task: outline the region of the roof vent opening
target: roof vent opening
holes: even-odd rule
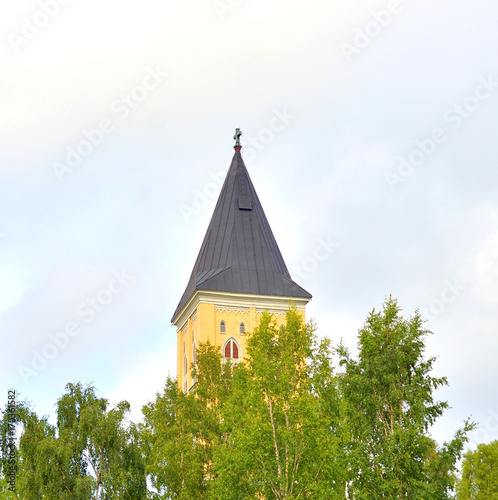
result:
[[[239,210],[252,210],[252,201],[250,197],[248,196],[239,196],[238,199],[238,206]]]

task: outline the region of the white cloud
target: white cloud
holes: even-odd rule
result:
[[[29,284],[24,270],[18,267],[10,266],[3,264],[0,268],[0,312],[13,308],[22,298],[25,293],[29,288]]]
[[[161,393],[168,375],[176,379],[176,345],[164,351],[152,354],[144,354],[127,372],[127,376],[113,390],[104,396],[109,399],[113,405],[122,400],[127,400],[131,406],[131,410],[130,419],[135,422],[140,421],[143,416],[141,412],[143,406],[149,402],[154,401],[157,393]]]
[[[287,264],[304,262],[320,238],[333,238],[341,247],[302,284],[314,297],[307,316],[317,319],[320,334],[344,339],[352,350],[367,312],[380,305],[387,292],[397,293],[407,314],[437,297],[445,279],[459,277],[472,291],[439,317],[435,337],[445,374],[460,385],[462,373],[483,392],[473,391],[473,400],[457,385],[451,395],[458,414],[485,413],[490,404],[488,382],[498,376],[490,357],[485,375],[467,355],[469,345],[475,346],[475,359],[485,352],[496,327],[497,198],[496,98],[490,99],[394,194],[390,193],[381,172],[441,122],[441,113],[473,91],[478,77],[495,72],[497,42],[494,0],[471,4],[462,0],[402,2],[406,9],[348,65],[338,47],[371,18],[371,10],[385,8],[388,1],[342,0],[312,2],[245,0],[221,22],[211,1],[121,3],[73,0],[16,55],[4,35],[19,28],[22,17],[34,14],[38,1],[8,3],[0,20],[2,72],[0,84],[0,169],[0,233],[8,232],[9,238],[0,242],[0,304],[7,362],[0,379],[9,381],[17,366],[68,321],[78,319],[76,307],[108,284],[108,272],[127,263],[138,278],[38,378],[25,395],[50,410],[66,381],[93,382],[103,397],[129,400],[136,415],[163,385],[167,372],[176,373],[176,338],[168,322],[187,282],[213,207],[207,208],[187,226],[178,207],[191,202],[195,189],[202,189],[211,171],[226,170],[231,158],[233,128],[241,126],[246,139],[267,126],[274,109],[284,106],[297,118],[247,164]],[[157,63],[171,71],[171,78],[148,96],[64,182],[59,183],[51,167],[83,133],[109,114],[112,101],[141,81],[146,67]],[[122,379],[120,364],[125,358],[127,374]],[[158,354],[149,354],[155,345],[161,345]]]
[[[498,304],[498,231],[495,231],[486,238],[481,245],[475,259],[475,265],[476,281],[474,287],[474,295],[488,305],[494,305]]]

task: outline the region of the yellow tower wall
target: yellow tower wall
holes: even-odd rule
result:
[[[213,345],[219,347],[223,356],[223,347],[226,341],[233,337],[240,348],[239,360],[246,356],[246,349],[247,333],[252,332],[259,323],[263,310],[268,310],[274,317],[279,325],[285,325],[285,315],[292,302],[305,320],[305,306],[308,300],[304,299],[297,301],[289,297],[259,296],[255,295],[233,294],[218,292],[201,292],[197,291],[177,316],[174,323],[177,327],[177,378],[179,386],[186,392],[192,387],[191,365],[194,359],[194,346],[208,341]],[[226,333],[220,332],[220,323],[225,321]],[[245,334],[240,333],[240,323],[245,324]],[[185,374],[185,357],[187,361],[187,368]]]

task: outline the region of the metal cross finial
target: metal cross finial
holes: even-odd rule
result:
[[[240,137],[242,134],[240,128],[236,128],[234,137],[232,138],[236,140],[235,146],[240,146]]]

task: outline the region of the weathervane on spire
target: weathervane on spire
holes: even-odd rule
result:
[[[240,128],[236,128],[234,137],[232,138],[236,140],[234,148],[236,151],[240,151],[242,147],[240,143],[240,137],[242,134]]]

